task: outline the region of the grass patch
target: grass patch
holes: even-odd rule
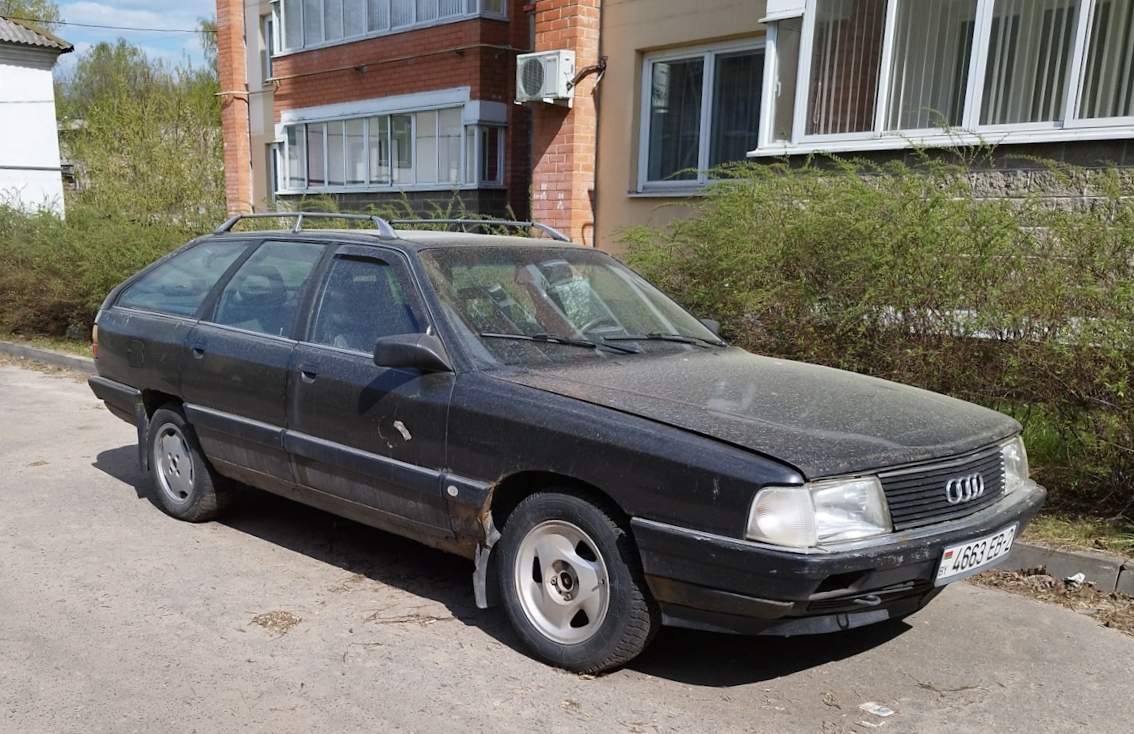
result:
[[[4,341],[86,357],[92,356],[90,339],[78,340],[61,337],[27,336],[0,331],[0,341]]]
[[[1134,556],[1134,534],[1130,525],[1086,517],[1063,516],[1050,514],[1041,514],[1031,523],[1022,536],[1023,540],[1048,547],[1059,549],[1103,551],[1128,556]]]

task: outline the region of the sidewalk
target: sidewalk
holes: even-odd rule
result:
[[[1117,591],[1134,596],[1134,560],[1128,560],[1116,555],[1083,551],[1056,550],[1029,543],[1017,541],[1007,561],[998,568],[1002,570],[1021,570],[1045,567],[1049,575],[1059,578],[1067,578],[1080,573],[1100,591],[1107,593]],[[17,358],[89,374],[96,374],[94,359],[5,341],[0,341],[0,353]]]

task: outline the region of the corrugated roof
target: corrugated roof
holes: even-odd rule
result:
[[[0,15],[0,43],[9,43],[37,47],[54,50],[60,53],[66,53],[73,50],[73,45],[43,30],[38,29],[24,21]]]

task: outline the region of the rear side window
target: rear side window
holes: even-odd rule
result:
[[[288,336],[295,316],[301,291],[324,250],[322,245],[288,242],[265,242],[235,273],[222,292],[216,307],[213,322],[275,336]]]
[[[139,280],[124,291],[119,298],[117,306],[184,316],[194,315],[208,294],[228,268],[246,249],[248,242],[209,242],[191,248],[179,254],[147,273]]]

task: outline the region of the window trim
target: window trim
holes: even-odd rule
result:
[[[678,195],[682,192],[697,190],[711,181],[705,172],[710,154],[714,87],[716,68],[715,59],[721,55],[749,51],[763,51],[765,68],[764,78],[767,79],[768,50],[764,37],[685,47],[643,54],[639,104],[637,178],[635,194]],[[660,62],[695,59],[703,58],[702,97],[697,174],[695,179],[669,180],[649,180],[649,158],[653,65]],[[759,127],[763,129],[765,114],[762,106]]]
[[[345,19],[345,9],[342,15],[343,36],[330,40],[326,40],[326,29],[323,27],[323,41],[309,44],[305,42],[304,20],[305,10],[301,1],[296,7],[300,8],[298,16],[300,45],[296,47],[286,47],[286,24],[288,20],[280,2],[273,2],[273,12],[278,30],[279,39],[273,59],[307,51],[453,23],[477,19],[508,21],[508,0],[501,0],[501,12],[483,9],[489,0],[460,0],[464,10],[457,14],[424,21],[416,21],[417,5],[413,3],[415,23],[393,27],[392,0],[385,0],[387,7],[387,28],[370,31],[370,2],[362,2],[362,18],[365,29],[364,33],[346,36]],[[320,23],[325,26],[325,0],[318,0],[323,11]],[[469,12],[468,2],[476,2],[476,10]]]
[[[396,193],[402,191],[444,191],[506,188],[508,155],[506,134],[510,105],[500,102],[470,99],[471,90],[468,86],[312,107],[281,110],[280,121],[275,127],[275,142],[280,152],[280,174],[275,184],[275,195],[291,196],[309,193]],[[467,133],[472,128],[496,127],[502,129],[501,154],[503,158],[500,182],[462,180],[455,186],[447,181],[406,184],[395,179],[392,159],[389,183],[336,186],[310,186],[307,168],[307,153],[305,147],[300,175],[294,177],[304,182],[302,187],[292,188],[288,177],[294,175],[289,164],[290,148],[288,143],[289,131],[297,128],[305,130],[306,124],[318,124],[362,118],[366,121],[363,132],[368,152],[370,141],[370,117],[407,115],[453,108],[461,109],[461,158],[458,173],[463,178],[467,170]],[[367,182],[372,180],[369,157],[367,153]],[[411,145],[416,147],[416,133],[411,129]],[[411,152],[416,161],[416,150],[411,146]],[[301,137],[306,145],[306,134]]]
[[[1100,0],[1070,0],[1075,14],[1065,97],[1059,119],[1039,122],[979,124],[983,98],[983,80],[987,64],[995,0],[976,0],[974,30],[961,124],[956,129],[945,132],[937,128],[886,129],[899,3],[912,0],[887,0],[885,27],[873,130],[861,133],[805,134],[813,59],[812,55],[818,0],[801,1],[802,23],[792,130],[788,140],[775,140],[772,128],[776,101],[775,96],[780,61],[778,44],[779,22],[800,17],[796,12],[763,19],[768,25],[759,146],[748,153],[749,158],[823,152],[839,153],[857,151],[903,149],[912,145],[945,146],[1020,143],[1066,142],[1128,138],[1134,116],[1087,118],[1078,116],[1095,9]]]

